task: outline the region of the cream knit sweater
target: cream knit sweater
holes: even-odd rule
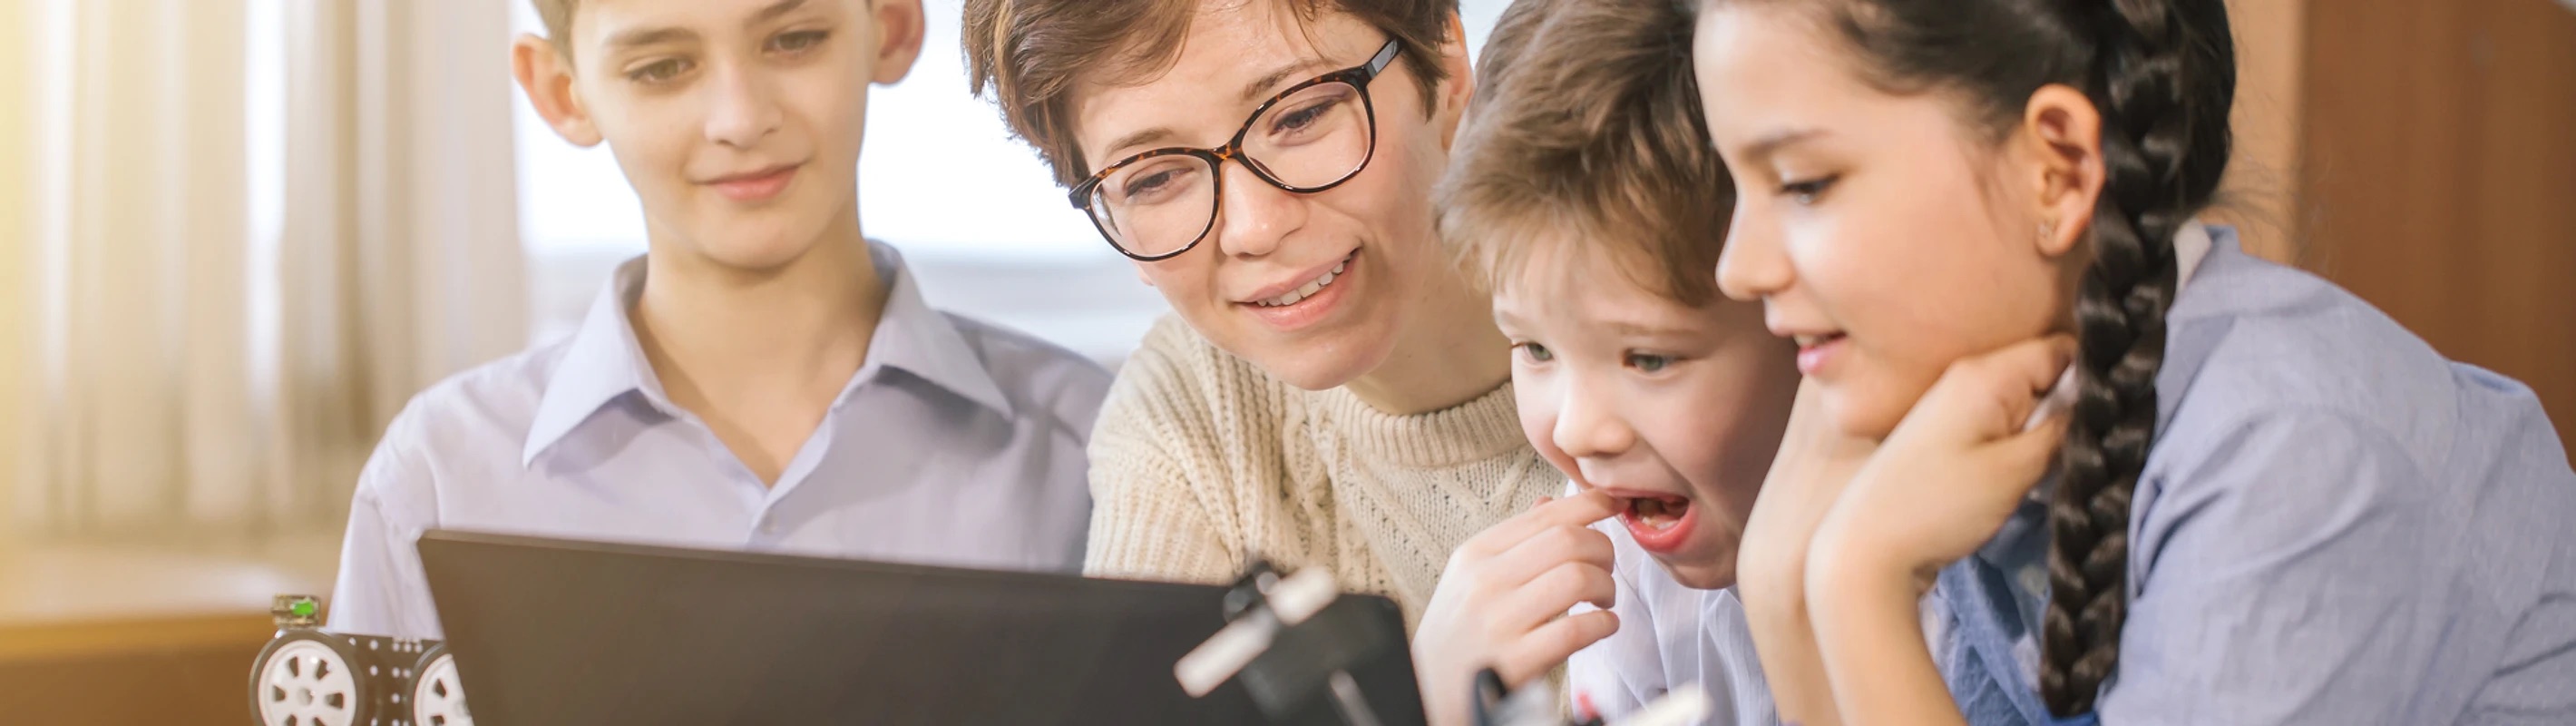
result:
[[[1341,388],[1317,392],[1296,389],[1214,346],[1173,316],[1159,321],[1120,371],[1094,429],[1089,451],[1094,506],[1086,569],[1093,576],[1214,583],[1231,582],[1255,556],[1289,569],[1328,567],[1345,590],[1388,595],[1401,605],[1409,627],[1418,622],[1452,550],[1477,532],[1563,489],[1565,478],[1529,448],[1519,429],[1512,387],[1508,384],[1451,409],[1409,416],[1383,414]]]

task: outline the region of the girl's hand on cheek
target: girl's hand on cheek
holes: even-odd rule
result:
[[[1912,577],[1918,596],[1938,569],[1966,556],[1990,539],[2046,474],[2066,430],[2066,415],[2052,415],[2023,431],[2040,401],[2070,364],[2077,345],[2070,336],[2053,336],[2026,341],[1953,363],[1859,471],[1818,530],[1807,572],[1811,598],[1846,577],[1878,581],[1896,577]]]

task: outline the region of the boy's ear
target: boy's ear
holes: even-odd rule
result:
[[[1468,54],[1462,19],[1456,10],[1448,12],[1445,40],[1438,49],[1440,66],[1445,69],[1447,78],[1438,96],[1434,119],[1444,151],[1450,150],[1464,115],[1473,98],[1475,85],[1472,62]]]
[[[872,82],[881,85],[891,85],[902,81],[919,57],[924,45],[925,23],[921,0],[875,0],[872,10],[878,38]]]
[[[2027,104],[2020,134],[2021,150],[2030,155],[2035,207],[2039,223],[2032,233],[2042,254],[2052,258],[2067,254],[2088,231],[2097,201],[2102,194],[2107,172],[2101,147],[2102,115],[2085,94],[2069,86],[2054,83],[2035,91]]]
[[[521,34],[512,45],[512,70],[519,86],[538,114],[565,140],[579,147],[590,147],[601,143],[602,137],[573,87],[573,69],[570,59],[563,56],[552,42],[532,34]]]

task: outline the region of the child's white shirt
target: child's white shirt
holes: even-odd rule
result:
[[[1766,726],[1780,722],[1760,666],[1743,606],[1734,589],[1702,590],[1682,586],[1638,545],[1620,522],[1614,518],[1592,525],[1613,540],[1616,560],[1612,571],[1617,591],[1613,609],[1621,623],[1616,634],[1573,655],[1567,667],[1568,690],[1578,710],[1585,704],[1614,724],[1684,683],[1698,687],[1712,704],[1702,724]],[[1579,604],[1576,613],[1597,608]]]

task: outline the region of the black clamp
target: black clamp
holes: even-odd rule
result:
[[[1350,672],[1393,648],[1402,649],[1405,635],[1383,619],[1370,617],[1362,602],[1338,598],[1339,590],[1327,571],[1314,568],[1286,577],[1268,563],[1256,561],[1228,592],[1224,604],[1228,625],[1176,663],[1175,674],[1190,695],[1203,696],[1229,680],[1240,682],[1267,718],[1287,721],[1324,699],[1349,726],[1379,726],[1382,722]]]

